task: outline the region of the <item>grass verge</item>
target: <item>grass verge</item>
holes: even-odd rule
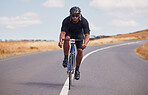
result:
[[[136,49],[135,51],[138,56],[139,54],[139,56],[148,60],[148,43],[147,43],[145,44],[144,44],[141,46],[137,48]]]

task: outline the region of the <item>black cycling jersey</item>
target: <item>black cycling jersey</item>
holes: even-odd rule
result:
[[[90,30],[89,27],[88,22],[81,14],[81,21],[80,19],[78,23],[73,23],[70,16],[67,17],[63,20],[61,30],[62,31],[66,32],[66,37],[67,35],[70,36],[71,38],[78,39],[83,39],[84,38],[84,34],[90,34]]]

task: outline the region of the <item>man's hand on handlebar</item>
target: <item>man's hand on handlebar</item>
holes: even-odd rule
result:
[[[82,44],[82,48],[84,49],[88,46],[86,44]]]

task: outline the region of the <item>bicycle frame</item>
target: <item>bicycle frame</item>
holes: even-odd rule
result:
[[[74,73],[75,67],[75,49],[73,41],[71,44],[70,55],[71,56],[72,56],[72,68],[73,66],[72,71],[72,75]],[[67,74],[68,73],[70,65],[70,61],[71,59],[69,58],[68,66],[67,70]]]

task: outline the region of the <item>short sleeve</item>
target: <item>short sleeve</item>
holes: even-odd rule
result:
[[[64,19],[62,23],[61,31],[67,32],[68,28],[67,26],[66,19]]]
[[[90,34],[90,30],[88,21],[84,18],[83,21],[83,26],[84,34]]]

